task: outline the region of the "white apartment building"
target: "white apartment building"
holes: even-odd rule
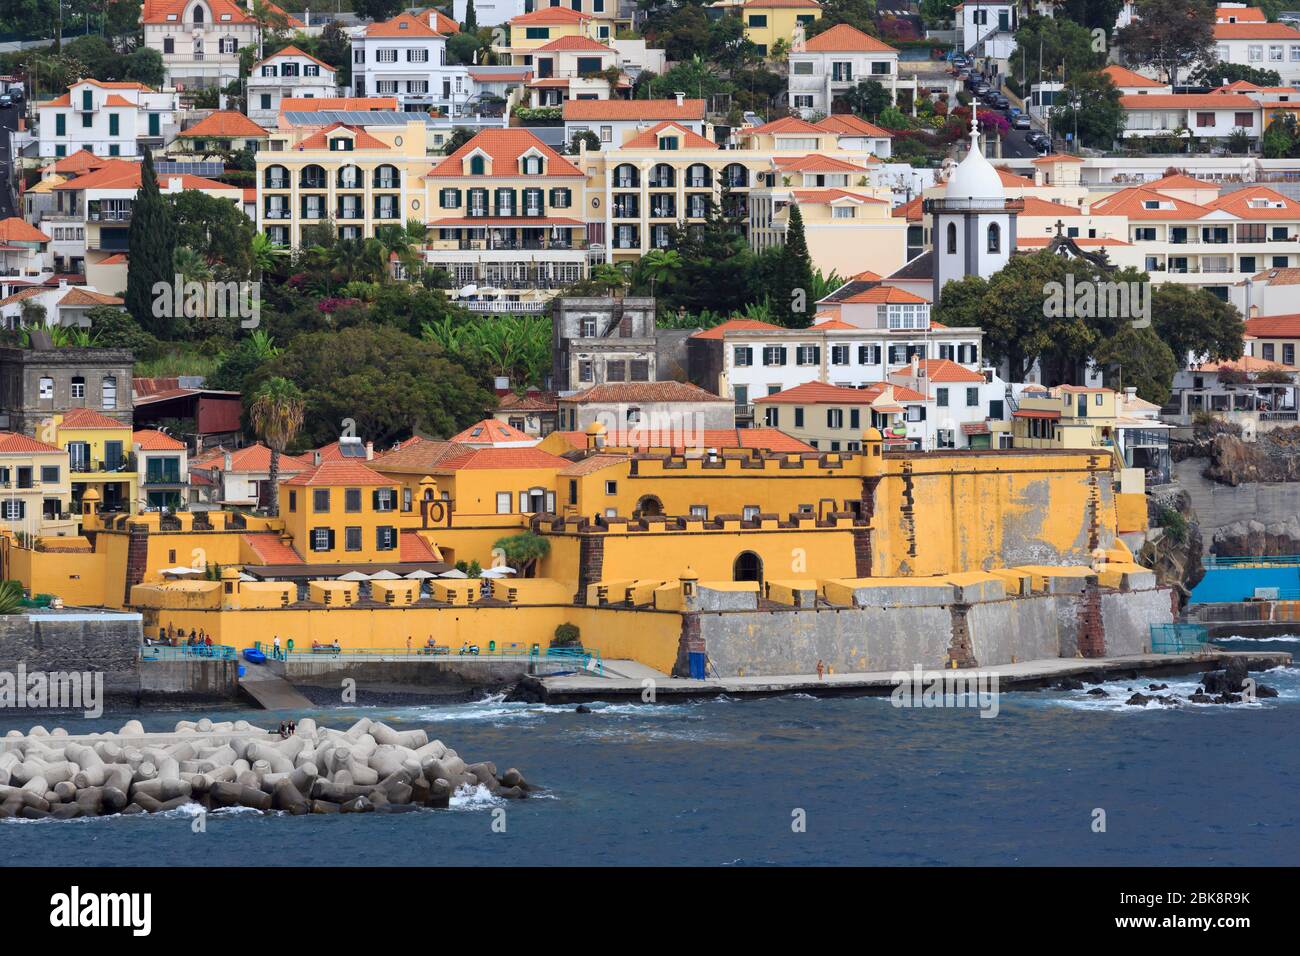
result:
[[[791,329],[751,320],[735,319],[695,334],[687,341],[692,381],[734,401],[738,420],[753,420],[753,400],[809,382],[825,382],[837,386],[857,388],[881,382],[913,360],[946,360],[969,372],[980,376],[982,332],[979,328],[942,327],[930,324],[930,303],[898,287],[877,285],[840,302],[838,318],[826,317],[808,329]]]
[[[1014,0],[965,0],[954,8],[954,12],[960,19],[961,51],[971,56],[1001,60],[1009,60],[1015,49],[1014,33],[1018,25],[1017,9],[1019,4]]]
[[[1262,184],[1220,194],[1219,186],[1181,177],[1169,177],[1149,186],[1132,187],[1115,193],[1091,205],[1092,213],[1126,216],[1130,240],[1154,281],[1182,282],[1202,286],[1228,301],[1234,285],[1263,271],[1300,266],[1300,203]]]
[[[1238,3],[1218,4],[1213,30],[1216,59],[1221,62],[1277,71],[1283,84],[1290,85],[1300,82],[1300,30],[1283,23],[1268,23],[1260,8]]]
[[[144,0],[141,17],[145,46],[158,51],[162,56],[169,84],[178,88],[223,86],[240,77],[240,50],[260,43],[260,29],[252,14],[252,0],[241,3],[234,0]],[[268,10],[285,17],[286,25],[292,29],[302,28],[305,24],[268,2]]]
[[[1244,131],[1254,140],[1263,134],[1263,108],[1259,102],[1242,93],[1217,93],[1205,94],[1169,94],[1123,95],[1120,99],[1126,120],[1122,135],[1124,139],[1173,134],[1204,139],[1225,139],[1239,129]]]
[[[338,96],[335,68],[302,51],[295,46],[289,46],[254,64],[247,82],[247,116],[263,128],[276,126],[282,100],[286,98],[312,99],[331,98]]]
[[[529,12],[533,7],[531,0],[473,0],[476,21],[479,28],[503,25],[513,18]],[[457,23],[465,23],[467,10],[470,0],[453,0],[452,14]]]
[[[400,109],[437,110],[452,116],[463,115],[475,90],[466,65],[447,64],[446,37],[460,29],[455,22],[433,9],[417,16],[404,12],[390,20],[357,28],[352,37],[352,96],[391,96],[396,98]]]
[[[178,126],[179,97],[175,91],[158,92],[142,84],[130,82],[102,82],[91,79],[82,79],[71,85],[63,96],[37,105],[38,133],[38,155],[43,158],[61,158],[84,149],[103,157],[141,157],[145,149],[161,146],[175,136]]]
[[[897,49],[846,24],[839,24],[808,40],[795,42],[788,56],[788,92],[790,108],[807,120],[830,114],[834,100],[866,80],[875,80],[890,91],[893,102],[897,104],[900,84]],[[915,99],[916,79],[912,78],[901,82]]]

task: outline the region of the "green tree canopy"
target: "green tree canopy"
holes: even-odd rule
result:
[[[155,315],[155,284],[162,282],[170,286],[174,279],[173,264],[176,241],[176,228],[169,203],[160,194],[151,154],[146,150],[142,163],[141,184],[134,202],[128,236],[128,282],[125,301],[128,310],[144,329],[161,338],[177,338],[184,328],[184,316]]]
[[[1129,63],[1154,67],[1164,75],[1169,83],[1178,85],[1180,72],[1196,64],[1210,62],[1213,58],[1214,4],[1205,0],[1136,0],[1133,21],[1116,33],[1116,39]]]

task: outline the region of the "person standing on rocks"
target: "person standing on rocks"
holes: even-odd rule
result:
[[[819,680],[823,680],[825,673],[825,665],[823,661],[819,659],[816,666],[817,675]]]

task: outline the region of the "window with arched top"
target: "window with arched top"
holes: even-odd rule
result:
[[[706,165],[701,163],[691,164],[687,171],[687,186],[694,188],[702,188],[710,186],[712,181],[710,168]]]
[[[192,12],[192,19],[194,24],[199,25],[205,23],[206,13],[205,8],[201,5],[196,5]]]
[[[672,188],[675,184],[675,172],[672,166],[661,163],[654,166],[651,173],[651,177],[649,185],[653,188]]]
[[[725,167],[724,172],[724,181],[728,186],[735,187],[744,187],[748,185],[748,170],[742,164],[736,163],[732,163]]]
[[[541,156],[524,156],[522,164],[524,175],[543,175],[543,162]]]
[[[636,167],[630,164],[621,164],[615,168],[614,175],[614,184],[616,188],[636,188],[639,184],[639,176]]]
[[[264,187],[270,189],[286,189],[290,188],[290,180],[288,171],[283,165],[271,165],[266,168],[264,174]]]
[[[346,165],[339,168],[337,175],[337,184],[338,188],[349,189],[359,189],[363,188],[363,179],[361,171],[356,165]]]
[[[326,189],[326,175],[324,170],[320,165],[310,164],[302,168],[300,175],[300,187],[307,189]]]
[[[946,244],[946,248],[947,254],[956,254],[957,250],[957,228],[955,223],[949,223],[947,227]]]
[[[470,175],[484,175],[486,170],[486,165],[485,158],[480,155],[476,155],[470,158],[469,171]]]
[[[377,167],[374,172],[374,187],[384,189],[395,189],[400,187],[400,175],[398,170],[394,165],[384,164]]]
[[[991,223],[988,228],[987,233],[987,251],[990,253],[1000,253],[1000,226],[996,223]]]

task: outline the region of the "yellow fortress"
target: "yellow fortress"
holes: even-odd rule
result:
[[[1149,624],[1171,620],[1171,594],[1134,562],[1123,537],[1146,532],[1146,495],[1124,492],[1115,455],[1100,448],[907,453],[886,451],[879,432],[865,431],[860,453],[776,453],[753,449],[675,449],[651,455],[606,447],[603,425],[593,424],[585,448],[555,455],[536,447],[478,447],[416,438],[371,461],[327,462],[281,481],[279,518],[220,512],[103,516],[94,490],[82,496],[83,537],[58,539],[59,550],[23,547],[11,534],[0,539],[5,576],[74,604],[142,610],[146,632],[198,629],[238,649],[292,637],[299,648],[335,640],[345,649],[471,644],[486,651],[508,643],[546,647],[560,624],[577,625],[583,644],[610,658],[631,658],[666,672],[684,673],[690,653],[706,653],[722,673],[805,673],[818,658],[842,670],[1068,656],[1141,652]],[[498,542],[521,533],[543,538],[545,554],[510,577],[444,577],[458,564],[503,565]]]

